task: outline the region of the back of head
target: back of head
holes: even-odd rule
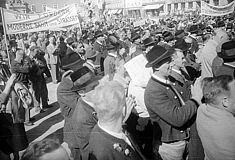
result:
[[[220,102],[219,97],[222,95],[229,95],[230,93],[229,83],[233,81],[233,77],[232,77],[228,75],[222,75],[220,76],[214,77],[210,77],[204,78],[202,83],[203,87],[203,95],[205,99],[205,103],[213,105],[219,105]]]
[[[125,104],[125,90],[124,88],[119,82],[115,81],[107,81],[106,83],[102,83],[96,87],[93,95],[94,96],[94,105],[96,106],[95,109],[97,113],[98,118],[100,122],[110,122],[114,121],[122,116],[123,110],[123,108]]]

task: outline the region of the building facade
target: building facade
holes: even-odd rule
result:
[[[200,9],[201,4],[201,0],[168,0],[166,1],[166,5],[165,7],[166,11],[164,11],[168,14],[172,14],[173,13],[178,14],[182,14],[186,12],[195,11]]]
[[[78,6],[83,3],[84,3],[84,0],[24,0],[24,2],[28,4],[28,8],[29,8],[31,12],[42,12],[46,11],[47,6],[48,7],[51,8],[58,9],[63,7],[74,3],[74,4]]]

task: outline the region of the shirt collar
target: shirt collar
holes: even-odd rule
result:
[[[98,120],[97,124],[101,129],[112,136],[117,138],[120,139],[124,140],[130,147],[132,147],[133,150],[134,148],[131,143],[127,136],[122,132],[121,133],[117,133],[106,129],[101,126]]]
[[[73,47],[67,44],[67,47],[73,50],[75,49],[71,48]]]
[[[95,66],[92,62],[88,61],[86,61],[87,64],[94,68],[95,68]]]
[[[117,58],[117,55],[113,53],[108,53],[108,55],[112,57]]]
[[[181,75],[182,75],[181,71],[174,68],[172,68],[172,72],[173,71]]]
[[[192,38],[196,39],[196,36],[193,34],[188,35]]]
[[[170,83],[169,80],[165,79],[160,77],[155,74],[152,74],[152,78],[153,78],[160,82],[165,84],[169,84]]]
[[[109,134],[119,139],[123,139],[123,134],[125,133],[118,133],[108,130],[104,128],[100,125],[99,120],[98,123],[97,123],[100,128]]]

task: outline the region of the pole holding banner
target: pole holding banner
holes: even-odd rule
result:
[[[7,33],[6,30],[5,19],[3,11],[3,9],[4,8],[0,7],[1,9],[1,13],[3,26],[4,36],[5,41],[6,45],[8,59],[9,67],[11,67],[10,58],[10,56],[7,42],[7,35],[6,37]]]

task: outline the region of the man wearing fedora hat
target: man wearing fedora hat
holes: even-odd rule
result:
[[[227,75],[232,75],[230,76],[235,77],[235,41],[229,41],[227,42],[226,42],[222,45],[221,52],[219,52],[217,56],[214,59],[212,63],[212,71],[214,76]]]
[[[193,25],[191,26],[190,26],[188,31],[190,34],[185,38],[186,40],[186,42],[190,42],[191,40],[190,47],[191,45],[190,50],[192,54],[193,52],[193,54],[197,52],[199,49],[199,45],[197,41],[197,35],[199,31],[199,29],[198,25]]]
[[[82,65],[88,67],[94,74],[96,71],[96,65],[94,64],[96,60],[97,56],[99,53],[95,51],[93,47],[92,46],[88,46],[86,49],[84,57],[86,60],[84,64]]]
[[[230,39],[229,38],[226,32],[215,32],[215,34],[207,41],[205,45],[201,50],[201,52],[199,56],[198,54],[198,58],[201,64],[201,74],[202,78],[209,77],[213,77],[212,67],[212,63],[214,59],[217,55],[217,52],[220,52],[222,44],[225,42],[226,42]]]
[[[145,93],[144,101],[150,116],[150,118],[153,124],[153,151],[156,159],[160,157],[165,160],[182,160],[185,152],[186,144],[186,140],[190,137],[189,133],[190,121],[196,114],[197,108],[201,103],[202,93],[200,85],[198,79],[195,83],[191,88],[191,94],[188,86],[190,86],[183,75],[181,71],[184,66],[184,56],[182,51],[173,49],[167,50],[163,46],[155,45],[146,55],[148,62],[145,67],[152,67],[155,71],[148,83],[146,88]]]
[[[92,98],[86,98],[98,84],[98,80],[102,78],[99,76],[94,76],[94,73],[87,67],[85,66],[75,71],[71,70],[67,71],[63,74],[62,80],[57,89],[58,102],[60,106],[61,112],[64,117],[65,121],[63,132],[64,132],[64,142],[68,143],[68,145],[71,150],[74,159],[81,159],[79,158],[87,159],[87,155],[85,150],[89,139],[89,134],[91,130],[97,122],[97,118],[96,117],[95,112],[92,106]],[[83,96],[83,98],[80,97]]]
[[[104,36],[103,32],[99,31],[99,32],[97,31],[95,35],[95,39],[96,39],[93,45],[94,49],[97,53],[98,54],[97,56],[97,60],[96,60],[99,64],[102,72],[103,70],[104,72],[104,65],[103,65],[105,57],[107,56],[106,41],[105,37]]]
[[[67,45],[67,48],[66,53],[64,57],[62,57],[61,62],[63,71],[64,70],[75,70],[79,69],[84,65],[82,64],[86,61],[84,61],[79,54],[79,53],[76,52],[72,46],[73,42],[74,42],[73,38],[69,37],[66,41]]]
[[[162,39],[158,44],[158,45],[162,46],[167,49],[169,49],[173,46],[173,42],[174,38],[172,33],[169,31],[164,31],[162,34],[163,38]]]
[[[143,40],[143,44],[145,48],[145,53],[149,52],[156,43],[156,41],[151,37],[149,37]]]
[[[108,54],[104,61],[104,75],[109,75],[113,73],[114,72],[115,64],[116,59],[118,58],[117,49],[116,47],[110,44],[107,47]]]
[[[131,58],[132,58],[139,55],[143,53],[142,50],[141,45],[140,47],[141,42],[141,38],[140,33],[134,32],[132,32],[131,37],[131,44],[129,52],[129,55],[127,55]]]

